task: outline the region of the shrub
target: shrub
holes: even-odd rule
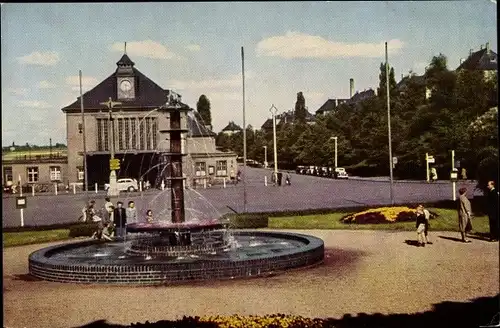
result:
[[[72,222],[70,223],[62,223],[47,225],[35,226],[13,227],[5,227],[3,228],[3,232],[14,232],[35,231],[59,230],[62,229],[71,229],[71,227],[82,225],[82,223],[80,222]]]

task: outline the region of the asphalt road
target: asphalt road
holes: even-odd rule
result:
[[[294,210],[320,208],[331,208],[362,205],[383,205],[390,204],[390,184],[386,181],[374,181],[362,179],[337,180],[318,177],[291,174],[291,186],[272,187],[272,184],[264,185],[264,175],[270,183],[271,170],[247,167],[246,208],[247,212],[255,212],[281,210]],[[244,190],[242,182],[235,186],[228,184],[226,188],[219,186],[205,189],[185,190],[186,216],[188,220],[195,218],[201,219],[218,217],[223,214],[231,211],[229,207],[238,212],[244,211]],[[81,214],[81,210],[88,199],[84,194],[63,194],[57,195],[26,195],[28,207],[24,211],[24,225],[42,225],[76,221]],[[428,202],[452,198],[452,183],[437,183],[429,184],[422,182],[403,181],[394,183],[394,198],[396,203],[409,202]],[[119,198],[111,200],[115,203],[118,199],[126,203],[130,200],[134,200],[141,220],[145,215],[147,209],[152,209],[155,216],[169,219],[170,190],[154,190],[144,192],[122,193]],[[3,195],[3,227],[20,226],[20,210],[16,209],[14,195]],[[97,193],[89,192],[89,197],[96,200],[98,208],[102,208],[104,201],[104,192]],[[465,185],[469,191],[470,198],[475,187],[475,182],[459,182],[456,189]]]

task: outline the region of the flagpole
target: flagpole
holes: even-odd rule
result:
[[[241,49],[242,69],[242,89],[243,97],[242,101],[243,115],[243,155],[244,159],[243,170],[243,182],[244,204],[244,211],[246,214],[247,210],[247,199],[246,180],[247,176],[246,173],[247,151],[246,139],[246,135],[245,100],[245,92],[244,57],[244,49],[242,45]]]
[[[87,162],[86,140],[85,118],[84,113],[83,95],[82,88],[82,72],[80,69],[79,73],[79,77],[80,97],[80,104],[81,110],[82,124],[83,146],[83,158],[84,180],[84,186],[85,194],[88,198],[88,183]]]
[[[390,96],[389,75],[388,52],[387,42],[385,42],[385,48],[386,70],[386,92],[387,106],[388,128],[388,137],[389,151],[390,185],[390,193],[391,205],[394,205],[393,182],[393,165],[392,148],[391,131],[391,127],[390,104]]]

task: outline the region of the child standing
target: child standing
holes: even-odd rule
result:
[[[416,222],[418,245],[420,247],[424,247],[427,241],[425,233],[427,222],[423,207],[424,206],[420,205],[417,208],[416,215],[417,213]]]

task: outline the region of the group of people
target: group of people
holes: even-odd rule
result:
[[[83,222],[97,222],[97,229],[92,236],[92,238],[110,240],[115,236],[122,238],[126,235],[126,224],[138,222],[138,216],[134,201],[129,201],[127,209],[123,207],[123,202],[120,201],[116,202],[116,207],[111,201],[109,197],[106,197],[103,209],[99,211],[96,208],[96,204],[95,200],[91,200],[82,210],[83,214],[81,217]],[[152,210],[147,210],[145,220],[146,222],[150,223],[154,222]]]
[[[500,236],[499,207],[499,192],[496,190],[494,181],[489,181],[487,185],[488,190],[487,201],[487,212],[490,230],[489,235],[489,240],[493,242],[498,241]],[[467,189],[464,187],[459,189],[458,210],[458,229],[460,233],[462,242],[467,243],[472,242],[467,238],[467,234],[473,230],[472,223],[472,218],[473,216],[471,204],[467,196]],[[425,244],[431,244],[428,234],[430,214],[428,210],[425,209],[423,205],[418,205],[416,211],[416,222],[418,246],[425,246]]]
[[[271,177],[271,181],[275,187],[275,185],[281,186],[282,185],[283,173],[281,172],[276,172],[278,173],[272,172]],[[287,173],[285,177],[285,184],[287,185],[291,185],[291,177],[289,173]]]

